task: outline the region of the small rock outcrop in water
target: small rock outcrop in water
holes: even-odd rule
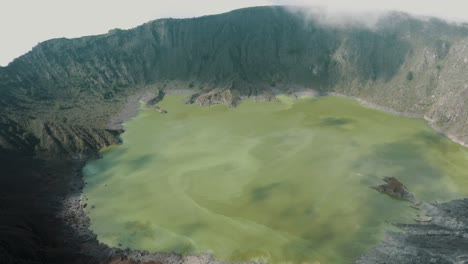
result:
[[[166,110],[161,108],[157,106],[154,106],[153,108],[158,111],[158,112],[162,114],[166,114],[168,112]]]
[[[393,177],[386,177],[383,179],[386,183],[386,184],[370,187],[372,188],[392,196],[395,197],[413,202],[416,202],[415,196],[410,192],[408,190],[405,185],[395,178]]]
[[[115,30],[106,35],[71,39],[57,39],[41,43],[31,51],[0,70],[0,148],[26,154],[41,152],[57,156],[94,151],[109,144],[117,143],[120,131],[106,129],[107,120],[122,107],[129,92],[134,88],[167,80],[195,80],[204,85],[217,84],[209,87],[225,87],[225,83],[235,80],[245,80],[246,84],[231,90],[243,96],[254,96],[265,92],[261,87],[275,86],[281,92],[286,92],[277,84],[314,86],[321,92],[333,91],[352,96],[357,96],[369,102],[402,112],[424,116],[441,131],[467,143],[468,110],[466,98],[468,93],[468,76],[466,72],[468,65],[468,30],[466,26],[447,23],[436,19],[420,20],[405,14],[393,14],[381,18],[377,26],[371,29],[351,30],[346,26],[341,29],[306,23],[302,17],[282,7],[262,7],[239,10],[221,15],[186,20],[172,19],[157,20],[128,31]],[[468,263],[468,200],[459,200],[444,204],[426,205],[427,216],[419,221],[431,223],[403,226],[406,232],[391,232],[385,241],[356,263],[363,264]],[[4,239],[17,238],[22,249],[13,253],[31,263],[51,263],[48,259],[63,263],[97,263],[102,261],[80,261],[69,251],[62,251],[72,259],[61,261],[48,255],[59,252],[56,241],[70,241],[52,234],[47,237],[40,237],[48,227],[55,227],[49,219],[41,220],[46,223],[29,229],[30,219],[52,218],[53,214],[43,209],[55,204],[46,199],[38,199],[47,194],[62,194],[63,186],[47,192],[40,192],[36,185],[31,191],[21,185],[17,190],[24,190],[24,195],[15,194],[3,205],[19,207],[19,218],[27,220],[26,226],[12,216],[12,209],[8,208],[6,217],[0,217],[0,221],[14,220],[10,228],[0,227],[7,235],[0,235],[0,260],[4,263],[27,263],[2,256],[2,245],[8,250],[18,248],[4,243]],[[29,169],[33,166],[19,158],[13,163],[7,156],[0,158],[3,175],[0,179],[32,186],[41,170],[25,172],[26,176],[19,178],[23,173],[4,173],[7,165],[15,169]],[[28,254],[37,242],[47,242],[52,239],[51,247]],[[207,98],[201,93],[190,98],[195,102],[215,102],[216,96]],[[166,257],[164,263],[184,263],[181,257]],[[27,237],[12,235],[37,230],[42,231]],[[1,187],[9,191],[15,190],[2,182]],[[71,177],[58,175],[56,179],[63,181]],[[413,77],[411,82],[406,78],[410,70]],[[397,196],[389,192],[391,185],[381,191]],[[40,212],[36,214],[22,216],[26,212]],[[107,252],[99,249],[96,243],[94,251]],[[29,206],[40,206],[32,211]]]
[[[149,108],[150,107],[154,106],[158,103],[163,100],[163,99],[165,95],[164,91],[160,90],[159,89],[156,93],[156,96],[148,101],[146,104]]]
[[[156,109],[155,110],[162,114],[166,114],[167,112],[167,110],[163,109],[158,106],[154,105],[152,106],[148,106],[148,105],[146,106],[152,109]]]
[[[162,114],[166,114],[168,112],[164,109],[163,109],[156,105],[164,98],[165,94],[162,90],[158,90],[155,97],[149,100],[146,104],[147,107],[157,110],[158,112]]]
[[[185,101],[186,104],[197,104],[203,106],[209,106],[219,104],[223,104],[229,107],[236,107],[241,100],[240,96],[235,92],[229,89],[223,90],[225,89],[216,88],[215,89],[202,93],[195,93],[188,97]]]

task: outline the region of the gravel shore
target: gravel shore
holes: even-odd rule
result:
[[[383,241],[354,263],[359,264],[382,263],[468,263],[468,199],[463,200],[457,200],[442,204],[433,204],[423,203],[419,204],[418,209],[429,221],[408,225],[394,224],[404,230],[403,232],[389,231]],[[73,164],[74,176],[69,178],[70,191],[64,199],[62,211],[58,214],[60,218],[66,225],[69,239],[73,239],[78,246],[81,253],[101,263],[166,263],[170,264],[181,263],[226,263],[216,260],[210,255],[195,255],[185,256],[169,253],[153,253],[135,250],[112,248],[100,243],[95,235],[90,229],[90,219],[83,210],[87,199],[81,195],[84,185],[82,169],[87,160],[75,160]],[[118,116],[112,118],[111,125],[119,127],[125,121],[137,115],[141,100],[146,101],[152,98],[153,94],[145,93],[132,96],[128,100],[127,105]],[[331,93],[330,96],[341,96],[351,98],[368,107],[402,116],[414,118],[423,118],[423,116],[397,112],[365,101],[357,98]],[[318,96],[315,91],[296,91],[292,96],[298,97],[303,96]],[[170,93],[184,94],[189,91],[173,91]]]

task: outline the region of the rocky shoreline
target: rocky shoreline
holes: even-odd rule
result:
[[[210,255],[189,256],[167,253],[154,253],[114,248],[101,244],[90,229],[90,221],[83,209],[82,192],[84,185],[83,176],[81,172],[86,160],[39,160],[11,155],[3,155],[1,160],[2,170],[7,174],[15,175],[15,179],[9,181],[14,185],[8,184],[9,176],[1,179],[0,211],[3,215],[0,219],[0,259],[4,264],[23,263],[58,263],[83,264],[106,263],[134,264],[139,263],[153,264],[160,263],[181,264],[224,263],[213,259]],[[419,215],[414,224],[394,224],[404,231],[388,231],[382,241],[354,263],[359,264],[388,263],[386,264],[468,263],[468,198],[442,203],[433,203],[417,202],[414,209],[419,210]],[[16,193],[16,197],[9,195],[10,192]]]
[[[164,90],[164,94],[185,94],[187,97],[185,102],[189,104],[197,104],[203,106],[208,106],[218,104],[224,104],[229,107],[235,107],[240,104],[246,99],[251,99],[272,102],[278,102],[277,96],[289,96],[295,98],[306,96],[308,97],[333,96],[349,98],[366,107],[391,114],[409,118],[424,119],[434,130],[458,144],[468,148],[468,143],[461,140],[456,136],[445,132],[442,128],[438,127],[434,121],[425,115],[406,112],[397,111],[389,107],[385,107],[365,100],[357,97],[334,92],[330,92],[322,94],[315,90],[298,86],[286,93],[279,90],[270,92],[255,96],[233,96],[229,93],[228,99],[222,94],[223,90],[219,89],[212,90],[205,93],[200,92],[195,94],[193,90],[185,89],[174,89]],[[147,103],[156,98],[160,97],[157,102],[163,99],[164,95],[160,95],[158,90],[154,91],[147,91],[136,93],[128,97],[127,102],[123,108],[118,114],[111,117],[108,127],[111,129],[123,129],[122,123],[132,118],[137,115],[140,107],[140,101]],[[163,109],[155,109],[161,112],[166,111]]]
[[[96,236],[90,228],[90,219],[84,210],[86,202],[86,198],[82,194],[85,183],[83,179],[82,169],[87,160],[73,160],[73,171],[74,175],[70,178],[69,187],[70,191],[62,201],[62,210],[58,213],[58,218],[65,223],[66,229],[64,230],[68,239],[74,240],[74,244],[79,245],[79,253],[85,255],[91,259],[90,263],[113,263],[132,264],[136,263],[147,264],[154,264],[158,263],[171,264],[199,264],[203,263],[210,264],[222,264],[228,262],[217,261],[212,256],[207,254],[199,255],[190,255],[184,256],[174,253],[154,253],[143,251],[127,249],[113,248],[99,242]]]
[[[124,263],[130,259],[124,256],[117,258],[117,250],[101,246],[88,231],[89,224],[80,211],[81,179],[79,172],[87,157],[95,157],[99,148],[118,143],[123,123],[137,114],[142,100],[151,99],[157,89],[167,89],[167,93],[199,93],[188,101],[202,105],[222,103],[233,107],[246,98],[276,102],[275,95],[282,94],[297,97],[305,94],[315,96],[326,95],[345,96],[334,92],[340,92],[366,106],[402,116],[426,119],[432,127],[455,142],[468,147],[468,74],[468,27],[435,19],[422,19],[398,12],[382,16],[376,28],[330,27],[313,22],[304,24],[304,17],[285,6],[247,8],[217,15],[186,19],[162,19],[149,22],[130,30],[112,30],[108,34],[71,39],[61,38],[42,42],[27,53],[0,70],[0,153],[3,175],[0,180],[0,262],[4,262],[2,256],[14,256],[5,263]],[[409,231],[390,236],[384,241],[389,249],[385,254],[367,254],[376,258],[366,263],[406,263],[391,260],[406,257],[409,263],[439,263],[438,258],[415,261],[414,256],[427,254],[437,256],[446,254],[437,250],[437,243],[444,243],[457,252],[465,254],[464,248],[457,249],[457,240],[448,243],[438,236],[426,236],[421,232],[414,236]],[[456,215],[446,210],[465,210],[466,199],[435,206],[434,217],[467,219],[466,215]],[[433,223],[417,225],[420,230],[459,230]],[[422,115],[413,115],[377,105],[370,102],[393,106],[400,111],[412,111]],[[446,258],[447,263],[467,263],[465,258]],[[57,219],[55,215],[64,217],[77,231]],[[72,174],[68,170],[70,159],[76,158]],[[96,258],[90,255],[94,250],[101,252]],[[435,244],[432,248],[424,248],[428,241]],[[59,167],[52,176],[47,173]],[[65,209],[60,208],[65,198]],[[23,261],[14,261],[26,255]],[[410,252],[401,250],[408,247]]]
[[[417,209],[421,211],[423,221],[410,225],[394,224],[404,230],[403,232],[388,231],[383,241],[357,261],[355,264],[388,263],[468,263],[468,262],[448,262],[456,259],[466,261],[463,256],[468,256],[468,199],[463,200],[457,200],[441,204],[431,204],[422,202],[418,204]],[[84,185],[83,175],[81,171],[87,160],[74,160],[74,166],[73,170],[75,174],[70,181],[70,191],[63,201],[63,209],[59,216],[69,229],[69,237],[75,239],[81,253],[90,257],[98,263],[168,263],[173,264],[178,263],[226,263],[215,259],[209,255],[195,255],[183,256],[179,254],[167,253],[153,253],[127,249],[111,248],[98,242],[96,235],[90,229],[90,219],[84,211],[85,201],[82,192]],[[135,116],[138,112],[140,100],[149,101],[154,94],[146,93],[134,96],[130,98],[126,107],[115,120],[121,120],[125,121]],[[287,95],[296,97],[305,96],[314,96],[318,94],[307,91],[303,91]],[[385,109],[351,97],[363,105],[381,110]],[[440,249],[436,246],[444,242],[451,236],[452,244],[446,244]],[[406,115],[392,111],[385,111],[394,114]],[[344,96],[336,94],[328,94],[334,96]],[[408,116],[415,118],[420,118],[420,116]],[[263,99],[262,96],[255,99]]]
[[[423,214],[424,220],[414,224],[394,224],[403,230],[402,232],[388,231],[383,241],[354,263],[357,264],[374,264],[378,263],[395,264],[427,264],[431,263],[442,264],[461,264],[468,263],[468,199],[455,200],[445,203],[438,204],[422,203],[416,207]]]
[[[468,263],[468,199],[451,201],[447,203],[433,204],[422,202],[418,203],[415,208],[420,211],[419,220],[415,218],[415,224],[393,224],[403,230],[402,232],[388,231],[383,241],[354,263],[359,264],[384,263],[406,264],[425,263]],[[89,263],[138,263],[199,264],[203,263],[212,264],[228,263],[216,260],[211,255],[192,255],[184,256],[172,253],[153,253],[142,251],[126,249],[112,248],[100,243],[95,235],[90,229],[90,219],[84,211],[82,192],[84,185],[83,177],[81,170],[86,161],[82,160],[74,163],[76,167],[72,170],[76,173],[71,179],[70,186],[70,192],[64,200],[63,210],[58,217],[68,226],[69,237],[78,244],[80,253],[88,256],[95,261]]]
[[[212,256],[207,254],[197,255],[184,255],[173,253],[154,253],[143,251],[127,249],[113,248],[99,242],[96,236],[90,228],[90,220],[88,216],[84,211],[87,198],[82,195],[85,184],[83,176],[82,170],[86,163],[92,157],[84,158],[78,159],[73,159],[73,174],[68,183],[70,192],[63,199],[56,202],[62,202],[62,209],[57,216],[64,223],[66,227],[64,231],[67,235],[68,239],[73,240],[74,244],[78,245],[80,254],[86,255],[92,259],[91,263],[109,263],[134,264],[138,263],[145,264],[215,264],[220,264],[231,263],[222,261],[216,260]],[[140,103],[148,103],[159,95],[153,92],[144,92],[135,94],[129,97],[125,107],[115,116],[111,118],[110,126],[116,129],[123,129],[122,123],[134,117],[138,114],[140,107]],[[171,90],[167,94],[187,94],[186,90]],[[253,262],[244,262],[247,263],[255,263]]]
[[[336,96],[349,98],[354,100],[362,105],[373,109],[400,116],[409,118],[424,119],[430,127],[442,135],[448,138],[452,141],[456,143],[465,147],[468,147],[468,143],[461,140],[454,135],[444,132],[443,129],[436,125],[435,121],[426,116],[427,115],[408,113],[404,112],[400,112],[390,108],[381,106],[364,100],[357,97],[336,93],[329,93],[326,95],[332,96]]]

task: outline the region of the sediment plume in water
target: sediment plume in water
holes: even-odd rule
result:
[[[124,144],[102,151],[103,159],[89,162],[85,169],[87,185],[84,191],[88,205],[86,209],[91,219],[91,227],[100,241],[111,246],[161,252],[174,252],[186,254],[209,253],[222,260],[243,261],[262,259],[273,263],[290,262],[350,263],[380,241],[391,222],[412,223],[416,215],[409,202],[393,199],[368,187],[381,184],[381,179],[388,176],[398,178],[420,199],[426,201],[442,201],[466,196],[468,188],[468,150],[450,141],[433,130],[422,120],[399,117],[363,107],[350,99],[333,97],[292,99],[284,96],[278,104],[247,100],[234,109],[223,106],[203,107],[183,104],[183,95],[170,95],[157,105],[169,112],[163,115],[153,109],[144,108],[138,116],[125,124],[126,132],[122,136]]]

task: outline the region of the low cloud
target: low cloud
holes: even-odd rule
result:
[[[103,33],[113,28],[130,28],[151,20],[164,17],[191,17],[219,13],[242,7],[270,5],[309,6],[323,7],[303,13],[308,16],[318,18],[324,23],[342,26],[353,24],[362,24],[373,28],[382,13],[393,10],[402,11],[417,15],[435,16],[453,21],[461,21],[468,22],[468,2],[464,0],[331,0],[226,0],[218,1],[206,0],[190,1],[168,0],[143,0],[125,1],[103,0],[98,1],[88,0],[77,1],[47,0],[36,1],[16,0],[4,4],[0,10],[0,32],[2,32],[2,40],[0,52],[0,65],[5,65],[14,58],[26,52],[39,42],[52,38],[63,37],[73,37]]]
[[[412,1],[404,0],[355,0],[351,1],[347,0],[271,0],[270,3],[277,5],[289,5],[302,6],[323,7],[336,13],[353,14],[357,14],[362,15],[376,13],[384,13],[387,11],[401,11],[420,16],[432,16],[445,19],[454,22],[468,22],[468,13],[465,11],[468,10],[468,2],[465,0],[410,0]]]
[[[378,22],[381,17],[389,13],[391,11],[384,11],[376,10],[372,11],[368,10],[351,10],[335,8],[319,7],[309,7],[289,6],[288,9],[291,12],[295,14],[300,15],[306,18],[306,20],[325,25],[329,25],[337,27],[364,27],[372,29],[376,28]]]

